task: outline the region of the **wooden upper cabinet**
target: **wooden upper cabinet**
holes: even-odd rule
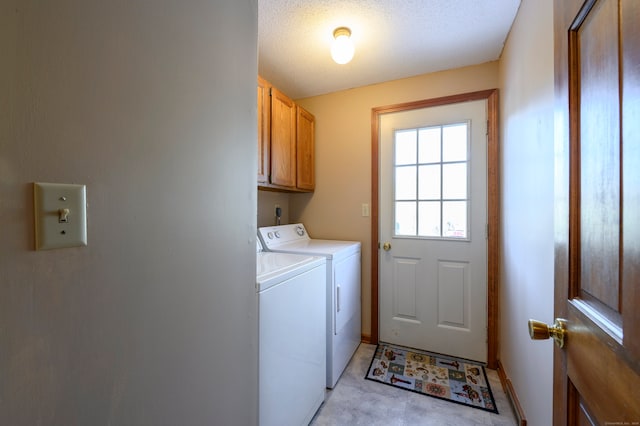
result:
[[[265,80],[258,76],[257,97],[258,133],[258,183],[266,183],[269,179],[270,157],[270,141],[271,125],[270,84]]]
[[[309,192],[314,190],[315,186],[314,148],[315,138],[315,119],[313,115],[296,104],[288,97],[263,78],[258,75],[257,93],[258,137],[258,185],[260,189],[276,191],[293,192]]]
[[[273,86],[271,92],[271,178],[270,180],[272,184],[288,187],[296,187],[296,106],[294,102]]]
[[[297,133],[296,137],[297,141],[297,172],[296,185],[299,189],[310,190],[314,190],[315,186],[315,170],[314,166],[315,138],[315,119],[313,115],[301,107],[297,105],[297,127],[296,129]]]

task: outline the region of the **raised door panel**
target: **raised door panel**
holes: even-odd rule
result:
[[[312,190],[315,188],[315,174],[314,161],[315,139],[315,117],[310,113],[301,107],[297,105],[297,186],[299,189]]]
[[[294,188],[296,185],[296,107],[293,101],[274,87],[271,87],[271,169],[270,182],[275,185]]]
[[[258,183],[264,183],[268,182],[270,162],[270,145],[271,115],[270,84],[265,80],[258,76],[257,95],[258,134]]]

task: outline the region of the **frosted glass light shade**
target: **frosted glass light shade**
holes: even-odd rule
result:
[[[353,58],[354,52],[354,46],[352,41],[350,38],[351,33],[349,29],[344,27],[335,29],[334,34],[334,41],[331,48],[331,55],[334,61],[339,64],[346,64]]]

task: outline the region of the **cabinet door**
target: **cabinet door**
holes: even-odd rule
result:
[[[315,139],[315,119],[313,115],[299,106],[297,106],[297,187],[300,189],[313,190],[315,186],[314,151],[315,147],[314,143]]]
[[[270,139],[271,119],[270,115],[271,110],[270,99],[270,84],[265,80],[258,76],[257,97],[258,133],[258,182],[263,183],[268,182],[269,169],[270,163]]]
[[[290,187],[296,187],[296,138],[296,109],[293,101],[274,87],[271,87],[271,171],[270,180],[272,184]]]

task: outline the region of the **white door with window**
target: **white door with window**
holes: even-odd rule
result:
[[[380,118],[380,159],[379,210],[380,216],[379,301],[380,341],[486,362],[487,357],[487,100],[480,100],[384,114]]]

